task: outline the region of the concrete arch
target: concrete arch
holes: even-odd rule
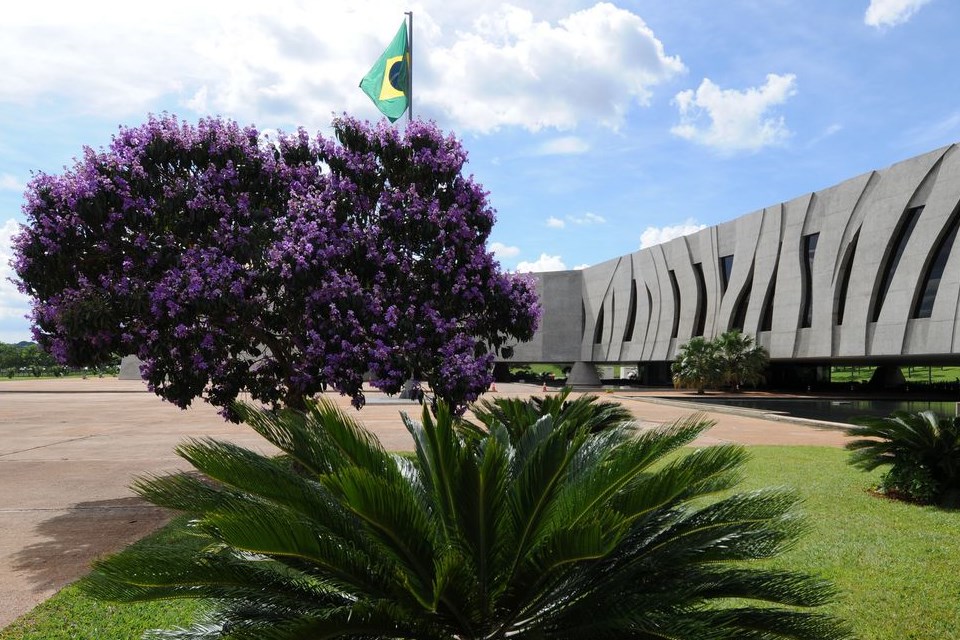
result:
[[[960,150],[951,145],[700,231],[580,270],[538,274],[538,291],[544,310],[542,327],[530,342],[515,346],[515,362],[666,362],[674,358],[677,347],[696,334],[698,309],[704,314],[703,336],[710,338],[728,329],[740,310],[744,332],[755,336],[775,361],[834,362],[918,358],[930,361],[960,361],[960,247],[951,248],[929,319],[913,317],[931,262],[960,211]],[[908,209],[922,207],[889,284],[878,318],[872,318],[883,270],[889,262]],[[720,258],[734,256],[727,287],[722,287]],[[812,234],[819,234],[808,277],[805,248]],[[771,329],[762,330],[765,300],[772,289]],[[811,296],[810,326],[804,326],[803,307],[806,290]],[[837,322],[841,293],[844,311],[842,325]],[[703,290],[698,296],[698,268],[703,273]],[[630,341],[623,338],[630,322],[634,324]],[[677,280],[678,300],[671,282],[671,271]],[[637,292],[631,314],[631,289]]]

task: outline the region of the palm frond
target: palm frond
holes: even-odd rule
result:
[[[639,430],[623,409],[565,393],[528,401],[498,400],[477,409],[477,423],[466,423],[440,402],[434,414],[425,409],[418,421],[402,417],[416,444],[415,461],[387,454],[371,435],[325,402],[311,404],[304,413],[238,408],[239,414],[289,458],[273,459],[212,439],[189,441],[177,449],[200,473],[143,478],[136,489],[151,500],[193,513],[192,536],[181,545],[130,550],[99,563],[83,587],[100,597],[127,601],[163,598],[203,598],[211,604],[210,618],[154,637],[206,640],[333,638],[674,638],[844,638],[845,630],[831,618],[802,611],[829,600],[832,588],[814,577],[744,565],[742,561],[769,558],[790,547],[805,527],[795,512],[796,496],[788,490],[764,490],[717,499],[711,495],[736,483],[746,452],[735,445],[682,450],[710,425],[697,416],[657,430]]]

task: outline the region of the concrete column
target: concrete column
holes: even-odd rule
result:
[[[567,377],[567,386],[575,388],[597,388],[601,387],[601,382],[592,363],[581,361],[576,361]]]

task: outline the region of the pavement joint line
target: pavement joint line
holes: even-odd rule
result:
[[[57,512],[88,511],[113,511],[115,510],[138,511],[146,509],[155,510],[163,510],[164,508],[149,503],[145,503],[141,505],[90,506],[50,507],[24,508],[0,508],[0,514],[9,513]]]
[[[87,435],[49,443],[15,451],[0,454],[0,458],[45,448],[79,441],[91,438],[99,437],[103,434],[89,434]]]

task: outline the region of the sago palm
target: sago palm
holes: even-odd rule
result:
[[[211,603],[208,617],[185,629],[164,632],[157,637],[219,639],[415,638],[419,639],[594,638],[698,639],[843,638],[847,632],[833,618],[806,609],[828,601],[832,588],[816,578],[744,562],[772,557],[793,542],[802,526],[792,509],[797,498],[783,489],[709,498],[735,485],[745,453],[741,447],[727,445],[674,454],[709,426],[692,418],[661,430],[639,432],[626,421],[592,433],[589,420],[555,419],[548,411],[525,428],[512,430],[497,420],[469,428],[440,403],[435,415],[424,409],[420,423],[405,419],[415,443],[415,459],[385,452],[375,438],[331,405],[320,401],[303,412],[272,413],[241,407],[245,421],[286,454],[272,459],[228,443],[197,439],[178,450],[202,475],[184,473],[141,480],[136,489],[154,503],[194,514],[195,546],[128,551],[98,564],[84,586],[96,596],[123,601],[166,598],[204,598]]]
[[[733,390],[739,390],[741,385],[755,386],[762,381],[769,359],[766,350],[761,346],[756,344],[753,338],[736,330],[731,330],[722,334],[715,339],[716,353],[719,363],[721,381]]]
[[[853,452],[850,459],[851,464],[868,471],[887,465],[891,467],[882,482],[883,488],[921,502],[934,502],[943,506],[960,507],[960,417],[942,417],[931,411],[915,412],[896,412],[887,417],[866,417],[856,420],[859,426],[849,429],[848,434],[854,437],[845,447]]]
[[[678,388],[695,388],[698,394],[703,394],[706,387],[719,383],[721,379],[720,361],[717,354],[717,347],[714,342],[708,341],[701,336],[697,336],[692,338],[680,347],[676,359],[671,365],[671,369],[674,385]]]

